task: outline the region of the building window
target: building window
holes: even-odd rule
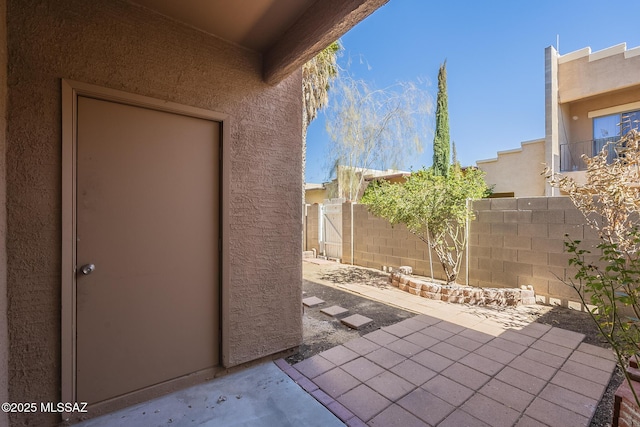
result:
[[[638,130],[640,127],[640,110],[636,110],[593,118],[593,155],[599,154],[608,142],[615,142],[622,136],[626,135],[630,130],[634,129]],[[608,145],[608,162],[611,163],[617,156],[613,149],[613,145]]]
[[[640,110],[614,114],[605,116],[597,117],[593,118],[593,136],[594,140],[605,138],[610,138],[619,137],[626,134],[632,129],[639,129],[640,121]]]

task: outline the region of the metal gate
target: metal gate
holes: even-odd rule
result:
[[[324,256],[340,260],[342,257],[342,200],[332,201],[327,201],[322,205],[320,235],[320,249]]]

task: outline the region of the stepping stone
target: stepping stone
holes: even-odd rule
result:
[[[308,307],[315,307],[325,303],[325,301],[314,296],[312,297],[306,298],[302,300],[303,304]]]
[[[336,317],[337,316],[348,313],[349,310],[336,305],[326,308],[320,310],[321,312],[330,316]]]
[[[342,319],[341,318],[341,322],[351,328],[355,329],[359,329],[363,327],[368,325],[374,321],[367,317],[357,314],[355,314]]]

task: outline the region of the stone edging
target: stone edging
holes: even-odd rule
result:
[[[421,280],[411,276],[412,271],[411,267],[403,266],[392,272],[389,277],[389,281],[394,287],[412,294],[431,299],[454,303],[464,303],[473,305],[488,306],[505,306],[532,305],[536,304],[534,291],[530,289],[506,288],[483,288],[459,285],[444,285],[429,281]]]

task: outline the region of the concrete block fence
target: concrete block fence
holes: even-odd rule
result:
[[[598,263],[601,252],[596,247],[600,242],[597,235],[585,222],[583,215],[574,206],[569,197],[537,197],[525,198],[487,199],[474,202],[473,207],[476,218],[471,224],[469,237],[470,255],[469,262],[470,284],[478,286],[509,287],[519,287],[523,285],[532,285],[540,302],[580,308],[579,298],[574,290],[562,281],[573,277],[576,271],[567,264],[571,254],[566,253],[564,245],[567,235],[572,239],[581,241],[584,248],[593,251],[589,258],[591,262]]]
[[[576,274],[568,265],[569,255],[564,250],[565,234],[583,242],[583,247],[591,250],[590,261],[597,264],[601,253],[595,246],[600,242],[596,233],[587,226],[583,216],[574,206],[568,197],[533,197],[523,198],[485,199],[473,202],[472,207],[476,218],[470,223],[468,257],[464,261],[457,283],[466,285],[499,288],[516,288],[532,285],[540,302],[580,308],[580,301],[574,290],[561,281]],[[392,227],[388,222],[369,213],[366,206],[347,202],[343,206],[343,235],[342,262],[379,269],[411,266],[414,274],[430,277],[429,249],[426,244],[413,235],[402,224]],[[432,253],[433,277],[440,280],[445,278],[435,253]],[[309,224],[313,218],[317,222],[317,215],[307,217],[307,230],[311,230],[313,226]],[[318,212],[310,207],[307,212]]]

